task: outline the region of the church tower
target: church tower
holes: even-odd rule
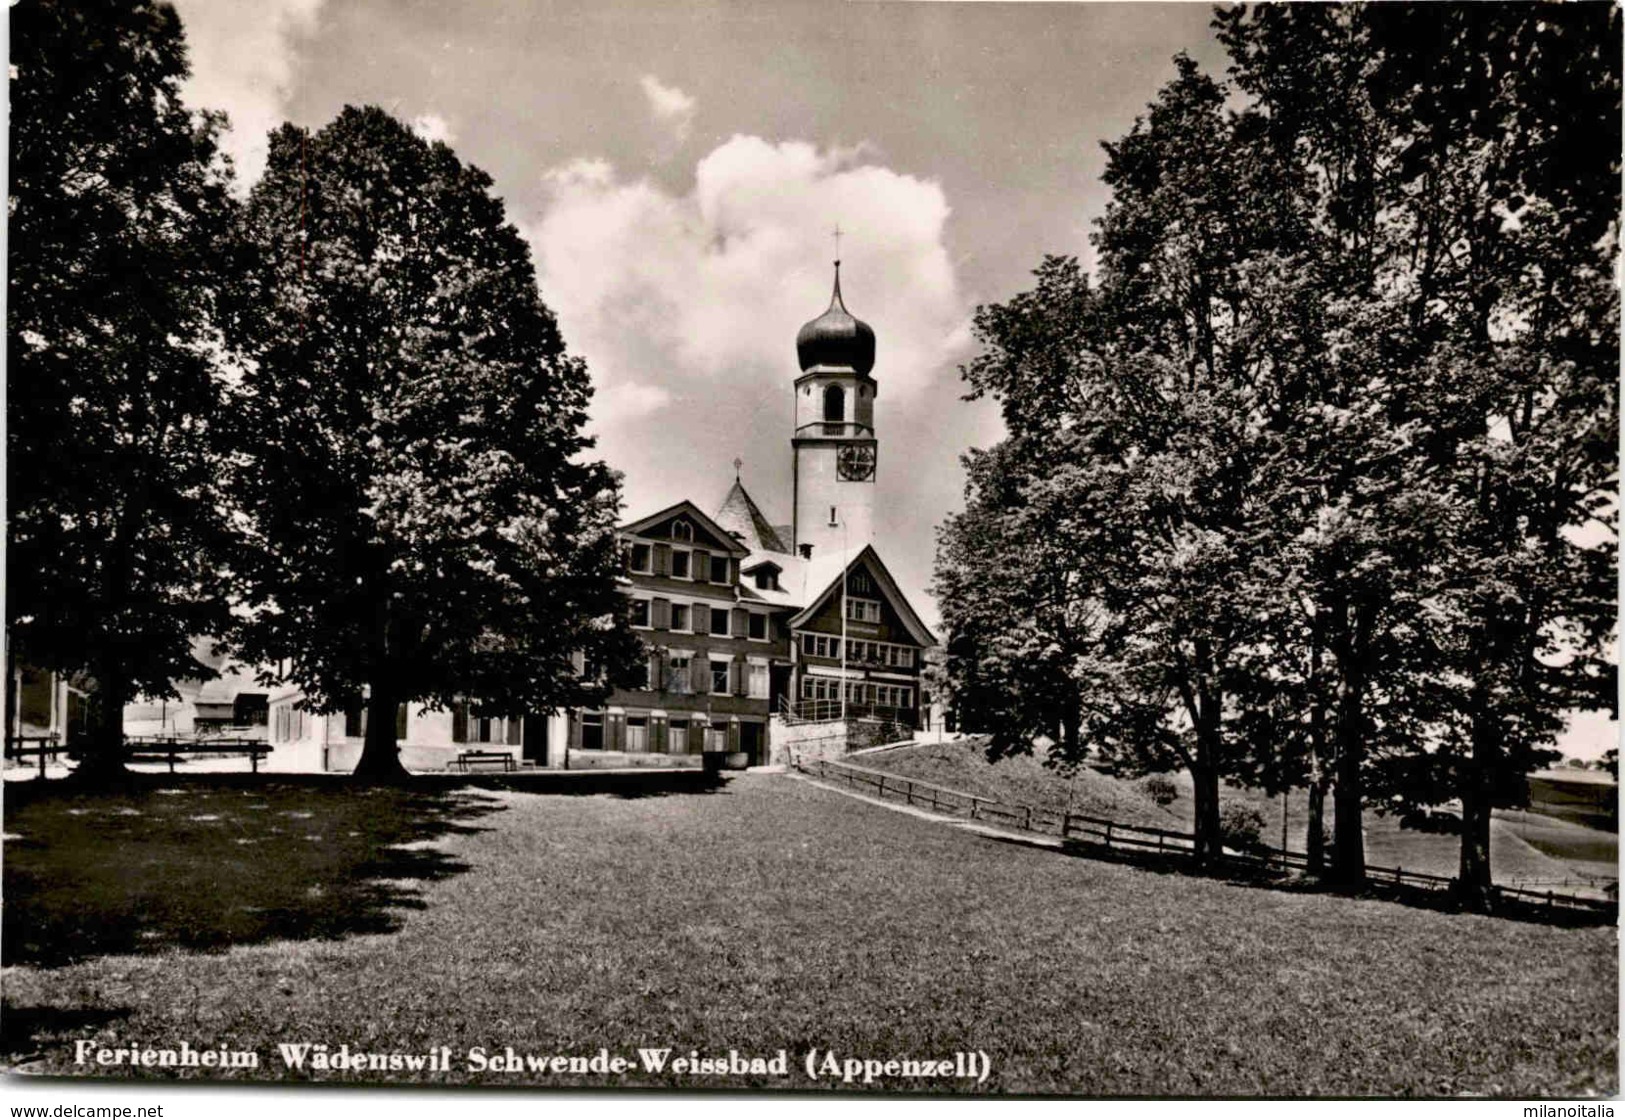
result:
[[[801,374],[795,381],[794,478],[793,538],[798,552],[811,545],[813,557],[871,544],[874,536],[873,516],[878,464],[873,415],[877,386],[870,375],[876,354],[874,330],[847,312],[842,298],[838,259],[830,308],[799,330],[796,345]]]

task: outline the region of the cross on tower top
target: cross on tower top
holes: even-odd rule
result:
[[[737,456],[733,461],[733,465],[735,469],[736,481],[738,481],[740,476],[740,471],[743,465],[743,460]]]
[[[840,242],[843,232],[837,223],[834,228],[832,234],[835,246],[835,264],[838,266],[840,262]]]

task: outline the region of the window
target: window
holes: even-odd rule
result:
[[[802,695],[804,699],[819,700],[839,700],[839,683],[836,679],[816,676],[804,676],[802,680]]]
[[[748,616],[748,637],[753,640],[763,641],[767,640],[767,625],[768,619],[766,615],[752,612]]]
[[[670,660],[667,684],[667,691],[679,694],[688,694],[691,690],[691,656],[685,655],[673,655]]]
[[[778,590],[777,573],[770,566],[757,570],[753,575],[756,589],[773,590]]]
[[[346,706],[345,714],[344,735],[348,738],[364,738],[366,726],[366,710],[364,700],[356,699]]]
[[[650,601],[645,599],[632,599],[630,606],[630,624],[637,628],[648,628],[650,624]]]
[[[685,550],[674,550],[671,559],[672,563],[671,572],[675,579],[691,579],[691,553]]]
[[[766,699],[769,694],[769,667],[764,664],[753,664],[749,664],[748,681],[748,697],[755,699]]]
[[[581,749],[599,751],[604,749],[604,738],[603,715],[597,712],[583,712],[581,716]]]
[[[711,693],[719,695],[726,695],[730,693],[729,682],[729,675],[730,662],[723,660],[714,660],[710,661],[711,683]]]
[[[630,551],[630,570],[639,573],[648,573],[652,571],[652,550],[650,545],[646,544],[634,543]]]
[[[709,560],[709,569],[708,578],[711,583],[725,584],[729,583],[729,559],[725,556],[712,556]]]
[[[674,523],[673,527],[672,536],[674,540],[685,541],[693,541],[693,528],[691,524],[684,520],[679,520]]]
[[[631,716],[627,718],[625,750],[630,753],[645,753],[649,750],[648,729],[648,718],[641,716]]]
[[[832,384],[825,389],[823,401],[823,418],[825,422],[843,422],[845,418],[845,394],[843,389],[840,385]]]
[[[840,660],[840,638],[827,635],[808,633],[803,633],[802,638],[803,653],[809,656]]]
[[[864,571],[856,571],[851,574],[848,581],[848,588],[851,593],[862,595],[870,594],[874,591],[868,573]]]
[[[690,605],[673,603],[671,609],[671,629],[675,631],[690,631]]]
[[[730,612],[723,608],[713,608],[710,612],[710,633],[714,636],[729,636],[729,622]]]
[[[876,697],[875,702],[877,706],[903,709],[911,707],[912,695],[912,689],[904,686],[876,685],[875,690]]]
[[[881,604],[877,601],[853,598],[848,597],[847,601],[846,616],[849,620],[870,623],[879,623],[881,619]]]

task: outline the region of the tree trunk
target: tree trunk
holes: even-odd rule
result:
[[[127,687],[123,673],[108,658],[93,667],[95,694],[91,707],[88,733],[80,744],[86,753],[72,775],[75,781],[93,785],[124,784],[133,776],[125,764],[126,751],[122,727],[122,713]]]
[[[1080,738],[1080,718],[1079,707],[1075,699],[1069,699],[1067,707],[1062,716],[1062,738],[1064,757],[1070,762],[1076,763],[1081,761]]]
[[[1200,868],[1210,868],[1219,862],[1222,855],[1222,836],[1220,810],[1218,772],[1212,765],[1199,765],[1192,768],[1194,792],[1194,840],[1193,863]]]
[[[1307,871],[1318,878],[1326,872],[1325,818],[1325,800],[1330,778],[1327,765],[1326,707],[1324,696],[1323,647],[1321,616],[1318,610],[1315,614],[1312,637],[1309,687],[1310,697],[1310,748],[1306,839]]]
[[[375,682],[370,687],[367,703],[368,718],[362,753],[354,772],[356,778],[369,782],[390,783],[403,782],[410,777],[400,760],[399,745],[395,736],[398,702],[389,689]]]
[[[1363,760],[1363,686],[1356,666],[1343,666],[1339,687],[1336,733],[1336,779],[1334,791],[1334,844],[1332,856],[1331,879],[1345,885],[1359,885],[1365,877],[1361,767]]]
[[[1490,844],[1494,735],[1495,731],[1487,714],[1480,708],[1474,713],[1472,727],[1473,753],[1466,765],[1460,791],[1462,807],[1461,840],[1457,892],[1463,904],[1475,910],[1488,911],[1493,901]]]
[[[1326,870],[1326,855],[1324,825],[1325,799],[1328,782],[1319,758],[1314,756],[1311,760],[1311,772],[1308,791],[1307,830],[1307,870],[1311,875],[1322,876]]]

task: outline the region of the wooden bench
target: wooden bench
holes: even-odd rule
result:
[[[252,771],[257,774],[260,759],[272,752],[270,746],[261,740],[234,739],[196,740],[154,738],[133,738],[126,741],[130,761],[166,761],[170,772],[174,774],[176,763],[182,756],[210,754],[235,755],[247,754],[250,758]]]
[[[466,750],[459,753],[454,763],[461,772],[468,773],[472,764],[499,764],[504,771],[513,771],[517,769],[513,754],[504,751]]]

